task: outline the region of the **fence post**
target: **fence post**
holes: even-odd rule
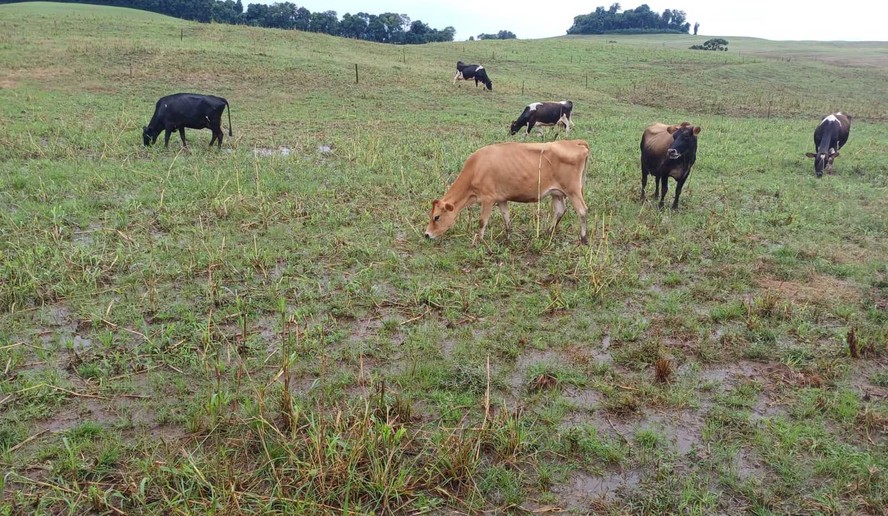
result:
[[[184,37],[184,29],[182,28],[180,28],[180,41],[182,41]]]
[[[524,95],[525,83],[525,82],[523,79],[522,82],[521,94]]]
[[[358,65],[359,64],[355,63],[355,84],[358,84],[359,82],[359,78]]]

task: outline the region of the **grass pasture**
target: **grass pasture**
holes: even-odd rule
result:
[[[888,107],[886,44],[731,41],[731,52],[688,51],[690,36],[571,37],[529,41],[482,41],[397,47],[296,32],[193,23],[126,9],[44,3],[0,5],[0,348],[0,514],[272,514],[469,512],[882,514],[888,511]],[[513,233],[507,240],[499,213],[493,213],[485,242],[471,246],[479,210],[470,209],[438,243],[422,240],[431,200],[441,196],[470,152],[506,138],[508,125],[530,101],[568,99],[575,103],[573,136],[593,147],[585,193],[590,210],[590,246],[578,246],[578,221],[571,207],[553,237],[547,234],[549,205],[512,205]],[[638,140],[645,125],[657,120],[701,125],[698,160],[676,213],[639,200]],[[191,150],[141,146],[141,133],[159,96],[179,91],[209,92],[229,99],[234,136],[219,150],[207,148],[210,131],[187,131]],[[851,139],[836,161],[836,174],[816,180],[810,159],[813,129],[822,116],[838,109],[854,115]],[[456,60],[484,63],[494,83],[493,93],[451,82]]]

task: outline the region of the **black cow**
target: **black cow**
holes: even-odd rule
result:
[[[479,64],[473,64],[465,65],[462,61],[458,61],[456,66],[457,68],[457,73],[453,80],[454,85],[457,80],[467,80],[474,79],[477,88],[479,82],[483,83],[488,90],[492,90],[492,81],[489,79],[483,66]]]
[[[833,171],[833,159],[839,156],[839,149],[844,146],[850,135],[850,116],[837,112],[824,118],[814,132],[814,140],[816,153],[806,153],[807,157],[814,158],[814,165],[816,176],[821,178],[825,168],[830,175]]]
[[[186,93],[179,93],[160,98],[157,102],[154,114],[148,125],[143,128],[143,139],[145,147],[155,143],[161,131],[165,131],[165,146],[168,146],[172,131],[178,130],[182,141],[183,147],[187,147],[184,128],[200,129],[209,128],[213,134],[210,143],[211,147],[216,140],[220,149],[224,135],[221,125],[222,113],[229,106],[229,136],[232,136],[230,114],[230,108],[226,99],[217,96]]]
[[[681,124],[669,126],[661,123],[653,123],[645,129],[640,143],[642,182],[641,197],[644,201],[648,174],[653,175],[657,181],[656,185],[655,196],[659,196],[659,207],[663,208],[668,186],[668,178],[673,177],[677,182],[676,191],[672,208],[677,209],[682,188],[689,175],[696,160],[697,136],[701,130],[700,126],[695,127],[686,121]]]
[[[516,121],[512,122],[509,135],[515,135],[522,127],[527,126],[525,137],[529,135],[534,126],[563,126],[566,134],[570,129],[570,118],[573,106],[571,101],[566,100],[558,102],[537,102],[527,105],[522,113]]]

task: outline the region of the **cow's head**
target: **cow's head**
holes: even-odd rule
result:
[[[156,142],[159,132],[154,135],[148,126],[143,126],[143,142],[144,146],[148,146]]]
[[[519,124],[519,123],[520,122],[516,121],[511,123],[509,133],[510,137],[511,136],[515,135],[523,126],[523,124]]]
[[[454,206],[441,200],[433,200],[429,223],[424,234],[427,239],[434,239],[438,237],[448,230],[454,223],[456,219],[457,213]]]
[[[673,142],[667,150],[667,157],[673,160],[681,158],[683,155],[695,152],[697,147],[697,136],[701,130],[700,126],[694,127],[689,122],[685,122],[677,126],[669,126],[666,131],[673,136]]]
[[[833,148],[829,148],[828,152],[806,153],[807,158],[814,158],[814,163],[815,173],[817,177],[822,177],[825,168],[828,173],[832,173],[833,167],[833,160],[841,154]]]

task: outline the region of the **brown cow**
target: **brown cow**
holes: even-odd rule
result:
[[[659,207],[662,208],[668,188],[668,177],[673,177],[677,181],[675,197],[672,208],[677,209],[682,188],[690,173],[692,167],[696,161],[697,137],[701,130],[700,126],[696,127],[685,121],[681,124],[670,126],[660,123],[651,124],[645,129],[640,143],[642,182],[641,197],[644,201],[648,174],[654,175],[656,182],[655,196],[659,197]]]
[[[497,205],[502,212],[507,233],[511,230],[507,201],[527,203],[536,202],[548,196],[552,196],[553,223],[551,228],[553,232],[566,211],[565,198],[569,198],[581,220],[581,241],[587,244],[587,209],[583,196],[583,187],[589,154],[589,144],[582,139],[546,143],[500,143],[483,147],[468,157],[460,174],[442,198],[432,202],[430,221],[425,232],[425,237],[430,239],[437,238],[452,226],[461,210],[476,203],[481,203],[480,228],[479,236],[482,240],[493,206]]]

